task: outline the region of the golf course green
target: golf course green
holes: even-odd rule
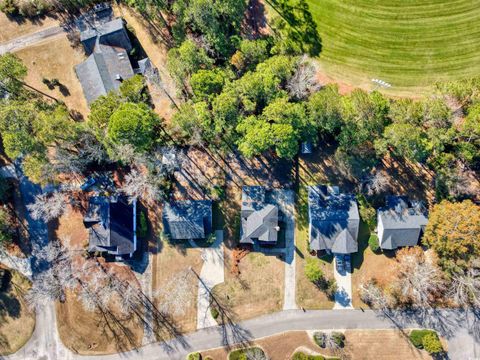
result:
[[[391,91],[400,92],[428,87],[436,82],[456,79],[480,74],[480,0],[307,0],[312,14],[317,24],[322,43],[322,51],[319,57],[325,73],[338,80],[344,81],[352,85],[368,86],[373,78],[381,79],[393,85]]]

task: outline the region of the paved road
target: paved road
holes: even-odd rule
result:
[[[448,339],[450,360],[459,360],[478,359],[480,355],[480,318],[460,310],[439,310],[425,313],[394,312],[388,316],[368,310],[318,310],[314,311],[288,310],[260,317],[240,323],[233,332],[230,327],[226,338],[222,328],[218,326],[201,330],[168,343],[159,343],[148,345],[137,351],[132,351],[120,354],[101,356],[81,356],[61,357],[57,359],[92,360],[111,360],[134,359],[143,360],[184,359],[186,354],[192,351],[218,347],[240,341],[246,343],[254,339],[292,330],[349,329],[385,329],[426,327],[435,329]],[[26,357],[7,357],[8,360],[27,359],[41,359],[36,357],[28,357],[31,353],[25,352]],[[31,348],[33,344],[28,343],[26,347]]]
[[[64,33],[64,29],[60,26],[52,26],[36,32],[18,37],[14,39],[1,43],[0,44],[0,55],[7,52],[11,52],[16,51],[35,44],[47,39],[57,36]]]

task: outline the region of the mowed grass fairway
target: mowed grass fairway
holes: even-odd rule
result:
[[[437,82],[471,76],[480,74],[480,0],[307,0],[312,14],[317,23],[323,46],[320,56],[320,63],[327,75],[355,86],[371,87],[370,78],[379,78],[391,83],[394,87],[391,92],[403,92],[424,88]]]

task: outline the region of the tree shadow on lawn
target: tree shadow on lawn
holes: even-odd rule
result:
[[[304,52],[312,56],[318,56],[322,50],[322,42],[317,29],[317,25],[310,12],[309,7],[305,0],[288,1],[282,0],[265,0],[267,4],[271,6],[277,13],[293,30],[291,37],[291,41],[295,42]]]

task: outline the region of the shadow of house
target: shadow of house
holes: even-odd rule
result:
[[[77,25],[80,30],[80,40],[88,57],[85,61],[76,66],[75,70],[82,87],[86,100],[89,105],[100,96],[104,95],[113,90],[118,90],[123,80],[133,77],[135,73],[144,73],[147,67],[151,64],[148,59],[141,60],[142,63],[139,69],[133,69],[131,60],[129,54],[133,47],[125,28],[123,19],[119,18],[112,19],[112,15],[97,16],[99,12],[104,12],[112,9],[103,4],[100,8],[95,8],[88,14],[83,15],[82,19],[77,19]]]
[[[278,205],[266,203],[266,189],[261,186],[243,186],[242,191],[241,224],[240,244],[249,245],[258,245],[262,246],[269,245],[276,245],[278,240],[278,234],[280,230],[279,223],[279,214]]]
[[[184,201],[176,201],[168,202],[164,204],[163,214],[162,218],[165,232],[171,240],[177,241],[206,239],[212,232],[212,201],[208,200],[186,200]]]
[[[406,246],[416,246],[428,222],[426,210],[421,202],[417,201],[411,201],[405,196],[386,196],[386,206],[377,210],[377,219],[378,223],[377,227],[379,244],[382,249],[391,250]]]
[[[84,224],[89,232],[89,239],[88,252],[98,252],[113,256],[117,260],[121,260],[131,258],[138,248],[136,232],[136,200],[130,204],[123,198],[111,198],[103,196],[94,196],[89,199],[89,204],[87,212],[84,218]]]
[[[357,204],[354,195],[344,194],[340,194],[338,187],[329,187],[322,185],[308,186],[309,229],[309,241],[310,249],[317,252],[324,251],[329,254],[338,254],[342,255],[354,253],[358,252],[358,236],[360,224],[360,219]]]

